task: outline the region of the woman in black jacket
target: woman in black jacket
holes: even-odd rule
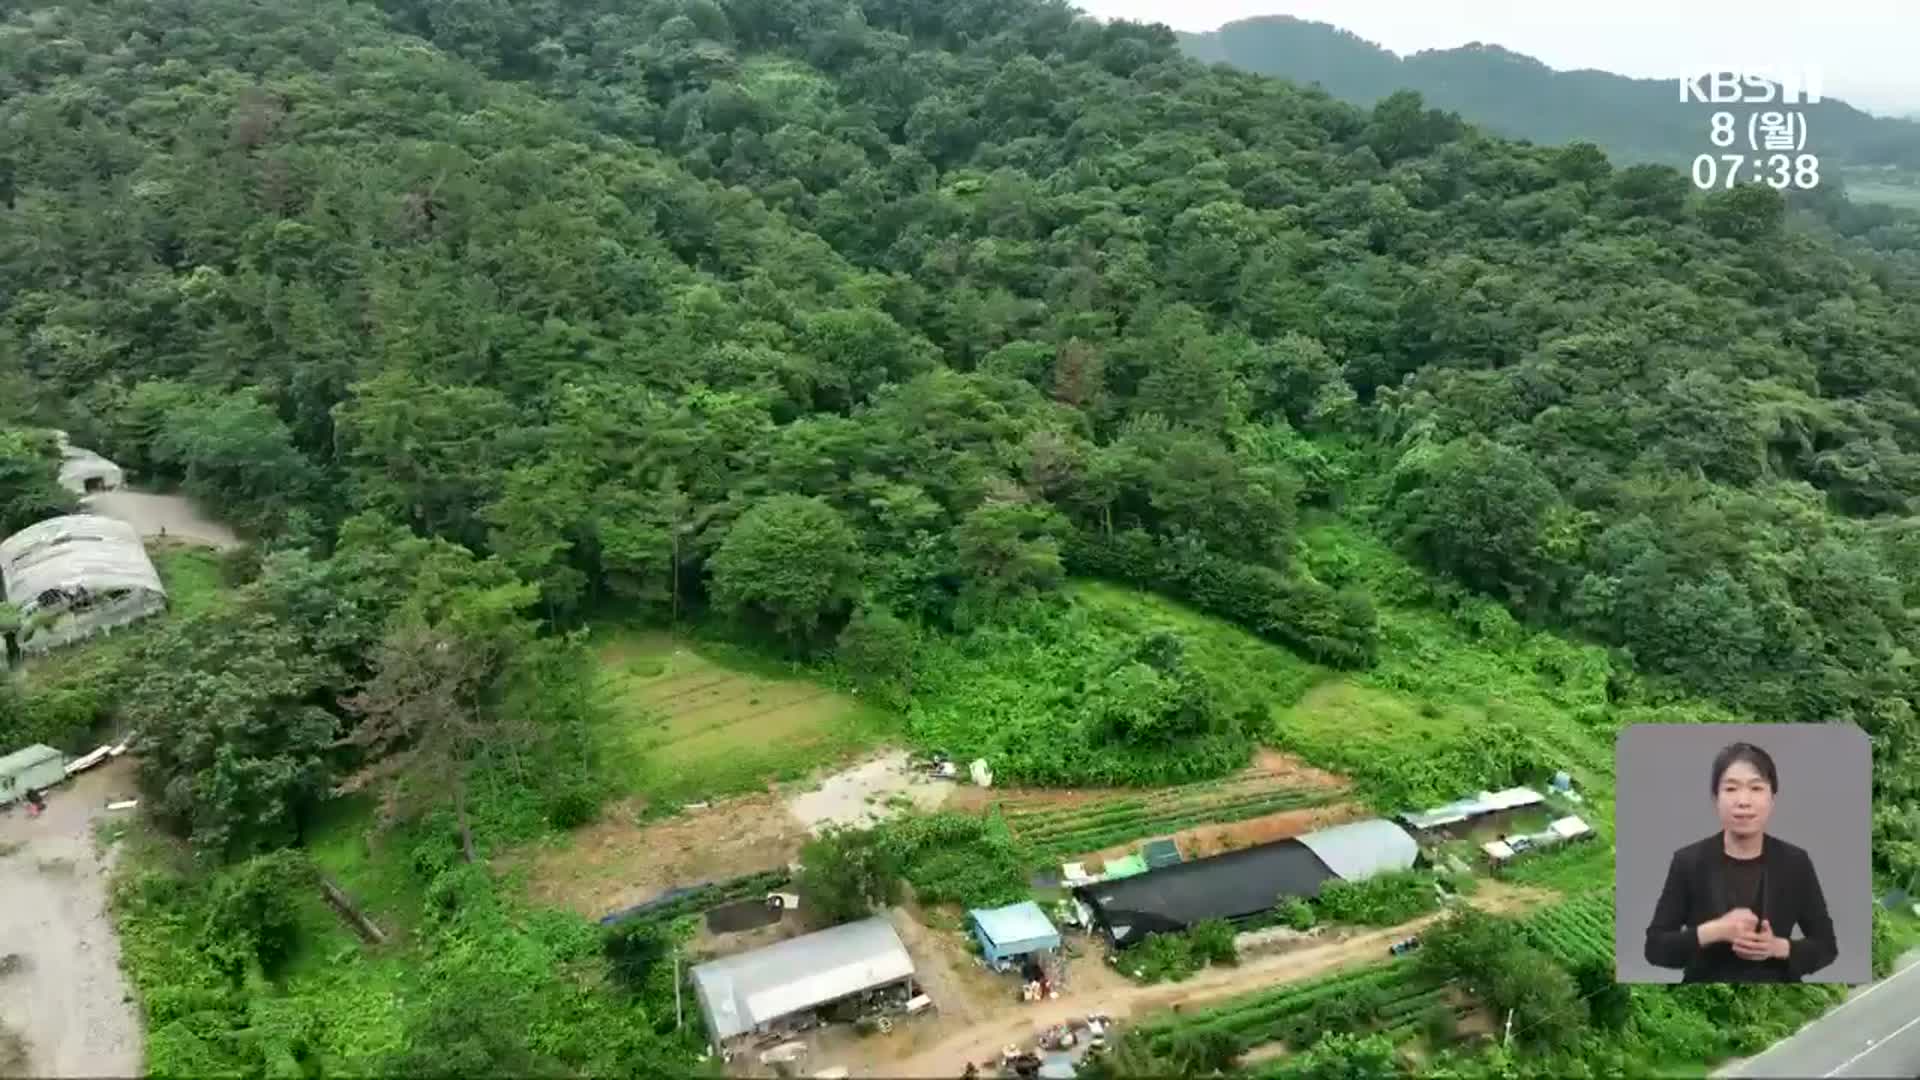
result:
[[[1793,982],[1832,963],[1837,954],[1834,929],[1812,861],[1806,850],[1765,833],[1780,784],[1775,764],[1767,752],[1749,743],[1735,743],[1722,749],[1713,761],[1712,790],[1722,830],[1676,851],[1646,936],[1645,959],[1657,966],[1684,969],[1683,982]],[[1791,938],[1797,926],[1803,937]]]

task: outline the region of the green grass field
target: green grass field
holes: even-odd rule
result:
[[[633,793],[664,799],[718,796],[755,789],[770,780],[797,778],[816,768],[884,742],[898,731],[898,722],[883,710],[770,665],[742,660],[725,649],[664,634],[603,625],[594,627],[591,645],[602,666],[602,685],[614,727],[608,733],[609,750],[630,778]]]

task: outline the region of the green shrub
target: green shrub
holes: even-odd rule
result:
[[[1377,617],[1370,602],[1360,593],[1335,590],[1316,581],[1292,578],[1269,567],[1239,562],[1195,546],[1167,544],[1137,529],[1111,535],[1082,530],[1072,535],[1064,553],[1069,567],[1075,573],[1106,578],[1166,592],[1325,663],[1341,667],[1364,668],[1374,664],[1378,647]]]
[[[634,920],[606,928],[603,934],[603,950],[614,978],[631,992],[638,993],[644,990],[657,966],[669,958],[675,944],[668,929],[660,923],[652,920]]]
[[[202,949],[237,975],[256,962],[264,972],[273,973],[293,950],[297,933],[300,901],[315,885],[316,873],[303,851],[283,850],[251,859],[221,874],[214,882],[202,935]]]
[[[914,658],[917,647],[916,634],[912,625],[881,608],[864,607],[855,613],[838,637],[835,649],[835,660],[856,684],[882,702],[897,707],[904,706],[912,690]]]
[[[1457,1035],[1457,1021],[1452,1007],[1443,1003],[1436,1003],[1427,1007],[1421,1015],[1420,1028],[1423,1036],[1431,1048],[1439,1048],[1451,1043]]]
[[[1120,955],[1119,965],[1126,974],[1143,983],[1183,980],[1196,973],[1204,964],[1194,956],[1191,944],[1185,935],[1171,932],[1151,934],[1138,945]]]
[[[1383,874],[1358,882],[1332,881],[1323,888],[1317,900],[1321,916],[1329,921],[1376,926],[1390,926],[1408,921],[1439,906],[1432,874],[1421,871],[1402,871]]]
[[[830,926],[867,916],[875,907],[893,903],[898,899],[902,867],[900,855],[881,831],[834,828],[807,844],[801,852],[802,870],[796,882],[816,920]]]
[[[1233,965],[1239,963],[1235,943],[1235,930],[1231,924],[1221,919],[1210,919],[1194,924],[1186,933],[1195,961],[1207,965]]]
[[[599,813],[599,800],[590,792],[578,787],[569,787],[552,795],[547,802],[547,818],[554,828],[562,830],[571,829],[591,822]]]
[[[1289,899],[1282,908],[1283,917],[1286,924],[1293,929],[1303,931],[1311,929],[1316,924],[1316,915],[1312,905],[1297,897]]]
[[[887,822],[879,831],[897,860],[903,874],[923,904],[953,903],[968,907],[1000,906],[1029,898],[1031,891],[1025,857],[1002,819],[949,812],[904,815]]]

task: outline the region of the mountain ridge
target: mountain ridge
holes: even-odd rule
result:
[[[1592,68],[1562,70],[1496,43],[1481,42],[1402,55],[1337,26],[1280,14],[1232,21],[1211,32],[1176,34],[1182,50],[1194,58],[1305,83],[1317,83],[1332,96],[1368,106],[1399,89],[1417,90],[1429,105],[1455,112],[1500,134],[1545,143],[1588,140],[1625,159],[1684,165],[1699,154],[1713,151],[1707,135],[1711,113],[1728,106],[1677,100],[1674,79],[1643,79]],[[1805,151],[1844,164],[1920,168],[1920,121],[1875,115],[1831,96],[1805,107],[1809,132]]]

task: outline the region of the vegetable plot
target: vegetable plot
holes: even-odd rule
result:
[[[1328,1031],[1377,1031],[1398,1038],[1413,1032],[1432,1005],[1447,1004],[1445,983],[1409,961],[1394,961],[1305,982],[1281,986],[1239,997],[1214,1008],[1142,1025],[1141,1032],[1155,1052],[1166,1053],[1182,1040],[1230,1034],[1244,1051],[1269,1043],[1284,1042],[1297,1048],[1307,1045]]]
[[[1008,823],[1021,842],[1038,855],[1049,858],[1085,853],[1133,840],[1161,836],[1202,825],[1236,823],[1280,812],[1326,805],[1342,797],[1343,792],[1314,789],[1277,787],[1243,781],[1182,787],[1155,795],[1126,796],[1073,806],[1044,806],[1024,811],[1016,804],[1002,808]]]
[[[1533,915],[1522,924],[1529,943],[1553,956],[1570,969],[1586,963],[1609,962],[1614,954],[1614,909],[1612,896],[1603,890],[1573,898]]]

